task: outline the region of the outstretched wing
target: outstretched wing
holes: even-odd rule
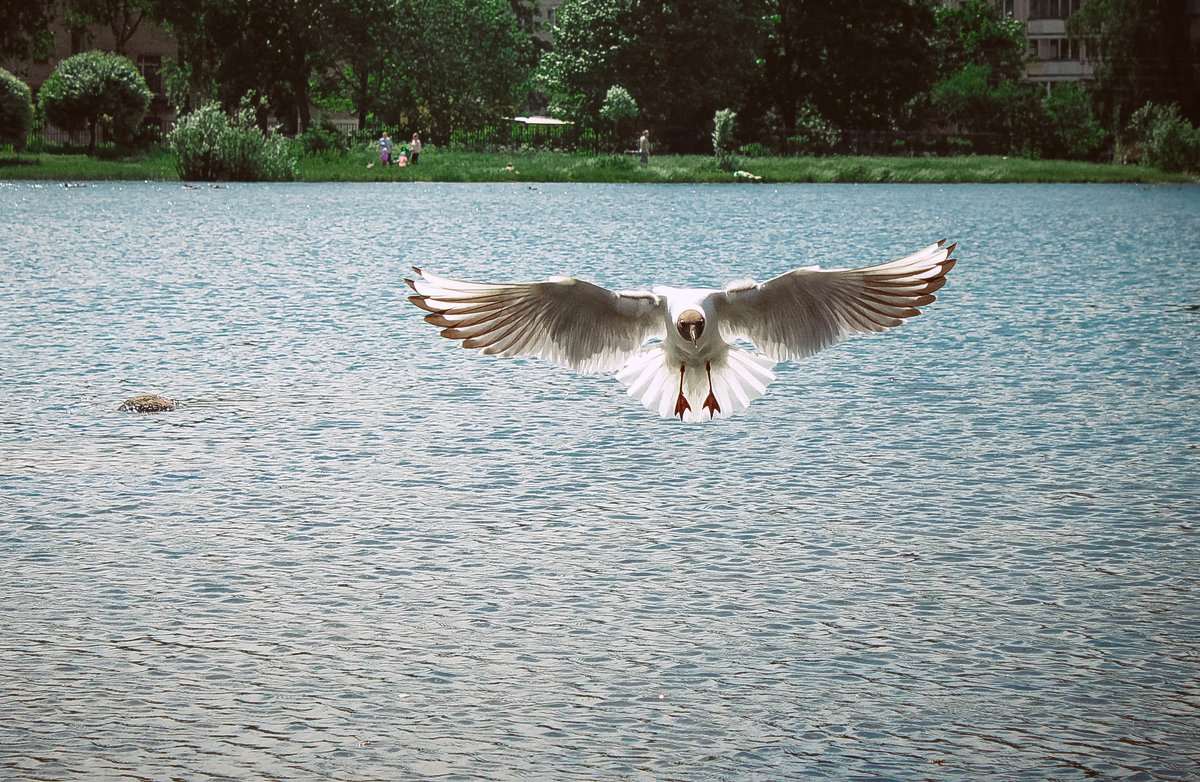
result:
[[[957,261],[950,256],[956,246],[943,240],[907,257],[875,266],[841,270],[797,269],[763,283],[735,284],[713,297],[722,334],[728,340],[744,338],[773,360],[780,361],[803,358],[832,345],[854,332],[880,332],[920,313],[919,309],[935,300],[934,293],[946,283],[946,274]]]
[[[424,320],[442,329],[442,336],[460,341],[464,348],[479,348],[485,353],[506,356],[531,355],[583,372],[612,371],[622,366],[649,338],[665,333],[664,301],[650,292],[614,292],[574,278],[555,277],[545,282],[521,284],[496,284],[465,282],[437,276],[414,268],[418,279],[405,279],[416,294],[408,299],[428,313]]]

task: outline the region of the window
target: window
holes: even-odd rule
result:
[[[1002,0],[1000,7],[1001,13],[1007,15],[1014,15],[1015,13],[1014,4],[1015,6],[1015,0]]]
[[[1080,9],[1081,0],[1031,0],[1030,9],[1030,19],[1065,19]],[[1006,9],[1013,3],[1005,1],[1002,6]]]
[[[158,55],[138,55],[137,60],[137,68],[144,78],[149,89],[156,96],[162,96],[162,57]]]
[[[1073,41],[1066,38],[1050,38],[1045,40],[1045,55],[1042,59],[1053,60],[1080,60],[1080,49],[1078,41]]]

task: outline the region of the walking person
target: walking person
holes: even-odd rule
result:
[[[418,133],[414,133],[412,137],[411,148],[411,153],[409,159],[409,163],[414,166],[417,165],[421,148],[421,143]]]
[[[647,165],[650,151],[649,129],[643,131],[639,144],[640,162]]]

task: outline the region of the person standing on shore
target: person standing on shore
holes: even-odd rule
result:
[[[646,164],[648,161],[650,150],[649,129],[643,131],[639,144],[640,159],[641,163]]]
[[[385,168],[389,164],[392,150],[392,143],[388,134],[385,130],[378,142],[380,156],[382,164]]]
[[[411,148],[411,154],[409,159],[410,165],[417,165],[421,148],[421,143],[418,133],[414,133],[412,137]]]

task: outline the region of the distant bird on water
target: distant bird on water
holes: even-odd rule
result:
[[[796,269],[762,283],[746,280],[732,283],[722,290],[656,286],[650,291],[613,291],[570,277],[552,277],[546,282],[516,284],[463,282],[413,268],[418,278],[405,280],[416,293],[408,299],[428,313],[424,320],[442,329],[441,335],[487,354],[534,356],[586,373],[615,371],[631,395],[662,416],[697,421],[733,414],[746,408],[775,379],[774,364],[809,356],[854,333],[877,332],[920,314],[920,308],[934,301],[956,259],[950,257],[956,245],[941,241],[904,258],[884,264],[851,269],[823,270],[815,266]],[[739,340],[752,344],[758,353],[733,343]]]

